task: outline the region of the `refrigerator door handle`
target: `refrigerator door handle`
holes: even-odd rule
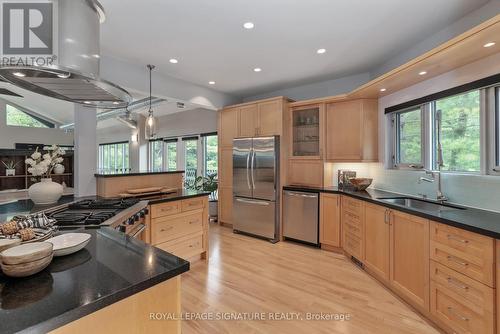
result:
[[[249,167],[250,161],[250,156],[252,153],[251,149],[247,155],[246,164],[246,177],[248,189],[253,189],[251,188],[249,172],[250,166]]]
[[[248,204],[252,204],[264,206],[269,206],[270,204],[270,202],[264,201],[256,201],[247,199],[239,198],[234,199],[239,202],[245,203]]]
[[[252,185],[252,189],[255,189],[254,171],[254,165],[256,152],[252,149],[250,154],[252,155],[251,162],[251,175]]]

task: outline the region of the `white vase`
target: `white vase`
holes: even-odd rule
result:
[[[15,176],[15,169],[6,169],[6,176]]]
[[[63,174],[65,170],[65,169],[64,165],[58,164],[53,168],[53,173],[56,174]]]
[[[63,194],[63,188],[61,184],[53,182],[51,178],[42,178],[41,181],[30,186],[28,190],[29,197],[34,203],[38,205],[42,205],[56,203]]]

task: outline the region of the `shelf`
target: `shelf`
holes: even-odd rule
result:
[[[51,174],[51,177],[58,176],[69,176],[74,174],[72,173],[63,173],[61,174]]]
[[[20,175],[8,176],[2,175],[4,176],[0,176],[0,179],[5,178],[24,178],[27,176],[25,175]]]
[[[313,139],[309,140],[299,140],[293,142],[295,143],[319,143],[319,139]]]
[[[319,123],[315,123],[311,124],[309,124],[297,125],[292,126],[295,128],[319,128]]]

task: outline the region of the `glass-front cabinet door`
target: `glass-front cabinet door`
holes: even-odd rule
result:
[[[321,104],[316,105],[296,107],[291,109],[292,136],[291,156],[296,158],[311,159],[321,158],[322,152],[321,148],[322,140],[321,125],[324,106]]]

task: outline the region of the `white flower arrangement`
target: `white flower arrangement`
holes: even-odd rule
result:
[[[51,146],[42,148],[48,153],[43,154],[37,150],[31,155],[31,157],[25,160],[26,165],[28,165],[28,171],[35,178],[41,177],[50,178],[53,170],[56,166],[61,164],[64,160],[62,156],[65,154],[65,151],[56,145]]]

